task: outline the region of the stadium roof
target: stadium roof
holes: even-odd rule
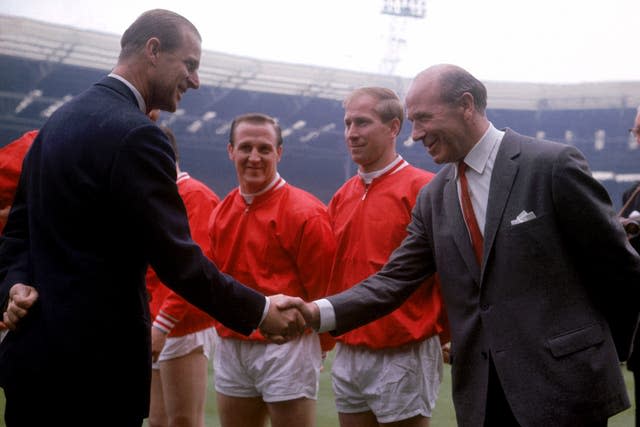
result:
[[[411,79],[393,76],[262,60],[211,51],[204,51],[199,72],[201,84],[209,86],[340,100],[354,88],[367,85],[385,86],[395,90],[400,96],[404,95]],[[0,54],[80,66],[109,71],[116,63],[119,49],[120,36],[47,23],[14,16],[0,15]],[[489,108],[524,110],[626,108],[640,104],[640,82],[614,82],[563,84],[545,84],[485,81],[489,95]]]

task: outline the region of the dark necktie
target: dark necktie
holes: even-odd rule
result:
[[[467,179],[465,174],[467,165],[461,160],[458,165],[458,176],[460,181],[462,210],[465,221],[471,237],[471,241],[478,264],[481,265],[483,254],[483,237],[478,224],[473,208],[470,196]]]

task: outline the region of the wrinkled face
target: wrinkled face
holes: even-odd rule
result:
[[[183,44],[173,51],[157,51],[156,56],[154,79],[151,89],[151,101],[148,108],[155,108],[170,112],[174,112],[184,93],[190,88],[195,89],[199,88],[199,79],[197,71],[199,67],[201,54],[201,43],[199,37],[191,30],[186,27],[183,31]]]
[[[415,79],[410,87],[406,99],[407,116],[412,125],[412,140],[421,141],[436,164],[440,164],[459,161],[464,158],[474,145],[475,141],[469,137],[470,133],[468,125],[465,119],[465,110],[462,106],[445,104],[440,98],[440,92],[434,79]]]
[[[399,131],[400,123],[398,119],[393,119],[384,124],[375,109],[378,100],[371,96],[364,94],[350,100],[345,109],[344,121],[345,125],[345,141],[353,161],[359,165],[361,171],[368,172],[382,169],[395,158],[395,139]]]
[[[234,130],[234,145],[228,144],[228,156],[234,163],[240,187],[244,193],[255,193],[262,190],[275,178],[277,171],[277,164],[280,160],[282,153],[282,146],[277,146],[277,136],[275,128],[269,123],[253,123],[244,121],[237,124]]]

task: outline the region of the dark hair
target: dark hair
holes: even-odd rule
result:
[[[481,113],[484,113],[487,105],[487,90],[483,83],[477,79],[467,71],[460,67],[456,66],[449,66],[441,73],[439,82],[441,91],[440,96],[445,103],[453,105],[457,104],[465,93],[469,93],[473,96],[475,108]]]
[[[236,128],[240,123],[244,122],[248,122],[254,124],[270,124],[274,127],[276,134],[277,142],[277,146],[282,146],[283,142],[282,134],[281,129],[276,119],[268,115],[260,113],[247,113],[235,117],[231,125],[229,137],[229,142],[233,147],[234,143],[234,133]]]
[[[182,16],[172,11],[161,9],[154,9],[145,12],[136,19],[123,34],[120,42],[121,46],[120,59],[127,58],[142,48],[150,38],[155,37],[160,41],[160,51],[172,51],[180,47],[183,42],[183,36],[182,32],[185,27],[193,31],[201,41],[201,37],[196,27],[188,20]]]
[[[367,95],[372,97],[378,101],[374,109],[383,123],[385,123],[395,118],[399,119],[401,129],[404,117],[404,110],[403,105],[397,94],[393,90],[382,87],[364,87],[353,90],[343,101],[343,107],[346,107],[353,99],[362,95]]]
[[[170,128],[164,125],[160,125],[159,127],[167,137],[170,143],[174,153],[176,162],[178,162],[179,158],[179,155],[175,136],[173,132],[172,132]]]

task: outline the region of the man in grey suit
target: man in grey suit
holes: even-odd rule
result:
[[[379,317],[398,307],[426,277],[438,272],[441,278],[442,291],[451,326],[453,399],[460,426],[606,426],[608,417],[630,406],[618,361],[626,358],[638,313],[640,273],[640,260],[628,243],[604,188],[592,177],[583,155],[572,146],[528,138],[511,130],[499,131],[485,116],[486,90],[483,84],[466,71],[454,65],[436,65],[418,74],[405,97],[408,117],[413,124],[412,139],[421,141],[437,163],[448,163],[433,180],[420,191],[408,229],[408,235],[381,271],[346,291],[306,305],[305,316],[310,326],[339,335]]]

